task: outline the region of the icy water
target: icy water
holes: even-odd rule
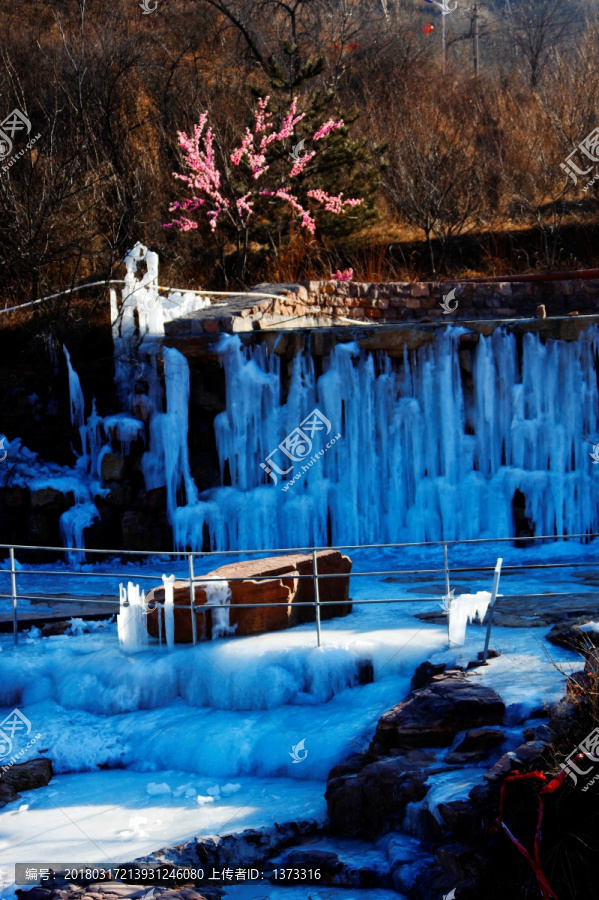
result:
[[[0,811],[0,865],[5,889],[9,893],[14,861],[123,862],[198,835],[229,832],[299,818],[325,819],[325,781],[330,767],[368,744],[380,715],[406,695],[414,668],[425,659],[465,664],[483,647],[484,633],[480,626],[468,626],[466,646],[448,650],[446,626],[424,624],[413,616],[423,609],[437,609],[444,591],[442,574],[414,579],[406,576],[352,578],[350,594],[355,600],[403,597],[408,603],[356,605],[351,616],[323,623],[322,647],[317,649],[314,625],[261,636],[225,639],[170,650],[155,645],[130,653],[119,646],[115,623],[105,623],[93,633],[40,638],[37,633],[23,634],[15,651],[9,634],[0,639],[0,713],[3,718],[18,706],[41,738],[21,759],[45,754],[52,759],[55,776],[47,788],[31,791]],[[544,653],[544,645],[556,662],[572,667],[577,657],[542,640],[547,628],[495,629],[492,642],[503,654],[477,677],[498,689],[508,705],[508,720],[516,725],[525,721],[535,707],[557,699],[563,693],[563,678]],[[544,570],[503,578],[499,590],[506,594],[571,586],[576,572],[589,573],[595,555],[592,547],[555,544],[534,550],[534,559],[586,563],[549,579]],[[376,551],[352,553],[356,570],[439,566],[442,551]],[[464,550],[460,561],[493,568],[497,547]],[[440,799],[468,794],[463,772],[438,787]],[[492,572],[459,576],[462,589],[490,589]],[[366,659],[373,661],[375,682],[359,687],[356,677],[357,662]],[[533,550],[518,551],[503,545],[501,551],[507,564],[533,558]],[[308,756],[294,763],[292,749],[302,740]],[[99,580],[85,572],[85,592],[92,593]],[[450,562],[457,566],[461,555],[450,550]],[[439,598],[427,603],[418,602],[417,595]],[[593,587],[581,581],[582,591]]]

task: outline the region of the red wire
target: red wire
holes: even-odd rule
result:
[[[497,825],[501,827],[518,850],[528,861],[535,874],[541,892],[542,900],[559,900],[550,885],[542,867],[540,852],[542,837],[542,828],[545,798],[555,792],[562,784],[567,774],[566,768],[547,783],[547,776],[539,771],[528,773],[508,775],[501,786],[499,810],[499,815],[496,821]],[[517,780],[542,781],[546,785],[539,791],[539,807],[533,847],[534,857],[524,845],[510,830],[503,818],[507,784]],[[577,755],[576,759],[585,755],[581,753]]]

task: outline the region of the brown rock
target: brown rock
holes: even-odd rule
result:
[[[446,664],[433,664],[429,661],[425,661],[417,667],[411,680],[410,686],[411,690],[416,690],[426,686],[432,681],[433,677],[443,673],[446,668]]]
[[[472,834],[476,816],[472,802],[467,800],[459,800],[446,803],[440,803],[437,808],[443,820],[449,829],[454,835],[461,836]]]
[[[487,781],[493,782],[501,779],[513,769],[519,769],[532,763],[541,757],[548,745],[543,741],[536,740],[526,742],[503,756],[492,766],[484,776]]]
[[[345,761],[334,766],[330,771],[328,777],[328,782],[342,777],[348,775],[358,774],[370,762],[365,754],[360,753],[350,757]]]
[[[44,624],[41,630],[41,637],[47,637],[65,634],[65,632],[70,628],[70,621],[58,621]]]
[[[259,575],[279,578],[286,576],[282,582],[293,590],[292,604],[314,603],[313,563],[311,554],[290,554],[283,556],[253,560],[220,567],[209,574],[232,578],[246,578],[250,580]],[[321,605],[320,615],[322,620],[348,615],[352,608],[349,599],[349,576],[352,564],[350,558],[337,551],[322,551],[317,554],[317,568],[319,575],[339,575],[339,577],[330,577],[319,579],[319,597]],[[290,627],[315,620],[314,606],[291,606],[288,623]]]
[[[492,659],[497,658],[501,655],[497,650],[493,649],[489,649],[487,652],[487,659]],[[479,651],[477,655],[477,659],[482,661],[484,655],[484,651]]]
[[[150,546],[161,546],[161,532],[156,518],[145,514],[140,510],[134,509],[125,511],[122,516],[121,526],[122,530],[122,545],[125,549],[136,550],[143,550]]]
[[[501,729],[487,728],[482,728],[472,729],[468,731],[459,745],[455,748],[457,752],[488,751],[501,744],[505,739],[505,734]]]
[[[311,576],[313,563],[311,555],[293,554],[232,564],[213,570],[208,575],[227,579],[231,593],[229,621],[238,636],[278,630],[315,619],[314,607],[297,605],[305,602],[312,603],[314,599],[314,580],[310,577],[298,579],[298,575]],[[337,551],[322,551],[317,554],[317,568],[320,575],[340,575],[319,580],[319,590],[322,620],[349,614],[352,608],[348,597],[351,560]],[[178,581],[174,583],[175,625],[175,641],[186,643],[193,640],[189,600],[190,594],[188,581]],[[197,639],[211,639],[211,611],[196,612]],[[158,611],[154,610],[147,617],[149,634],[158,637]],[[148,603],[165,601],[163,586],[150,590],[146,597]],[[207,602],[204,588],[195,582],[195,604],[203,606]],[[252,604],[273,603],[272,607],[259,607]],[[327,601],[336,601],[328,606]]]
[[[109,452],[103,455],[101,460],[100,473],[103,485],[109,481],[122,481],[126,476],[126,461],[124,457],[119,454]]]
[[[245,580],[241,582],[230,581],[231,597],[231,610],[229,616],[230,625],[235,627],[235,632],[237,636],[263,633],[282,629],[288,627],[289,621],[289,605],[293,597],[294,592],[289,582],[295,583],[295,578],[284,581],[280,579],[263,581]],[[270,603],[277,604],[271,607],[250,607],[246,609],[239,608],[251,603]]]
[[[379,721],[374,740],[389,750],[393,747],[409,749],[421,747],[437,747],[449,745],[458,732],[466,729],[501,723],[505,710],[504,703],[496,692],[486,686],[474,683],[463,672],[453,672],[435,676],[428,686],[412,692],[391,711],[383,715]]]
[[[546,635],[546,639],[555,645],[579,652],[595,647],[599,647],[599,633],[591,631],[587,632],[581,631],[579,626],[584,623],[582,620],[577,623],[565,622],[555,624]]]
[[[401,759],[391,758],[369,764],[357,774],[329,780],[325,796],[331,823],[336,831],[349,836],[375,837],[386,827],[400,820],[408,803],[422,799],[427,792],[426,775],[421,772],[405,772]]]
[[[44,508],[46,510],[65,510],[72,506],[74,501],[74,496],[72,492],[65,494],[52,488],[43,488],[35,490],[30,490],[30,495],[31,507],[34,509]]]
[[[0,808],[20,797],[19,792],[46,786],[52,778],[52,765],[50,759],[38,758],[23,763],[0,767]]]
[[[191,616],[191,612],[189,608],[190,598],[189,581],[174,581],[174,609],[175,643],[191,643],[193,639]],[[146,602],[151,610],[147,616],[147,628],[150,635],[157,638],[159,634],[159,624],[158,617],[159,611],[162,619],[162,637],[165,641],[165,631],[164,613],[162,607],[151,609],[156,602],[163,603],[165,595],[164,587],[158,587],[146,592]],[[196,611],[197,641],[211,638],[211,621],[209,612],[200,612]],[[206,597],[204,589],[195,584],[195,606],[203,606],[206,602]]]
[[[485,758],[491,750],[503,742],[505,735],[500,729],[480,728],[468,731],[464,738],[456,748],[443,759],[446,763],[463,765],[479,761]]]

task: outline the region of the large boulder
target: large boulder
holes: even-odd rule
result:
[[[373,751],[387,753],[396,748],[406,749],[448,746],[460,731],[501,724],[505,710],[505,706],[499,695],[489,687],[475,683],[462,672],[453,670],[433,677],[428,685],[412,692],[399,704],[380,718],[373,742]]]
[[[205,577],[227,579],[231,591],[229,621],[237,636],[263,633],[282,629],[315,619],[314,607],[297,605],[314,601],[314,583],[312,578],[297,577],[312,574],[312,555],[294,554],[231,564],[214,570]],[[349,574],[351,570],[351,560],[337,551],[322,551],[317,554],[318,574],[336,576],[319,579],[319,602],[335,601],[334,605],[321,605],[321,618],[326,619],[349,614],[352,608],[349,598]],[[189,582],[181,580],[174,583],[174,598],[175,642],[187,643],[193,640],[191,619]],[[196,611],[197,640],[212,639],[212,616],[210,610]],[[148,633],[157,638],[159,633],[158,617],[159,611],[163,621],[162,635],[165,635],[163,607],[159,606],[147,615]],[[164,586],[151,589],[146,596],[148,607],[165,602]],[[206,589],[197,581],[194,586],[196,607],[207,604]],[[256,606],[265,603],[274,604],[268,607]]]
[[[325,795],[330,820],[335,832],[353,837],[362,836],[371,838],[379,834],[388,826],[400,822],[409,802],[421,800],[427,792],[426,780],[427,774],[422,771],[406,771],[405,761],[398,758],[391,758],[378,761],[364,767],[360,772],[329,779]]]
[[[253,560],[227,565],[213,571],[211,575],[230,578],[252,579],[258,576],[283,577],[283,583],[293,589],[292,603],[287,622],[289,627],[306,622],[315,621],[315,606],[304,606],[299,604],[314,602],[315,595],[313,575],[313,559],[311,554],[290,554],[280,556]],[[320,615],[322,620],[348,615],[352,609],[349,599],[349,576],[352,565],[351,559],[338,551],[329,550],[316,553],[318,576],[340,576],[318,578],[319,598],[321,604]]]

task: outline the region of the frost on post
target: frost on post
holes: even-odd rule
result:
[[[463,645],[465,641],[466,625],[477,617],[481,623],[485,616],[491,600],[491,593],[486,591],[480,591],[475,594],[464,594],[457,597],[449,596],[446,600],[443,607],[449,617],[449,645]]]

